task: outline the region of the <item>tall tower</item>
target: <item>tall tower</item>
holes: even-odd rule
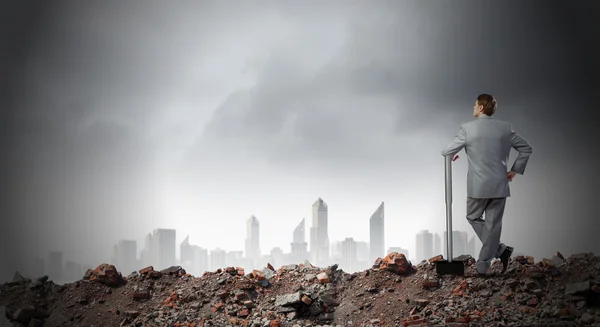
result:
[[[310,247],[312,261],[317,265],[327,264],[329,257],[329,248],[328,225],[328,205],[319,197],[312,206],[312,223],[310,239]]]
[[[307,244],[305,240],[305,221],[304,217],[294,230],[293,233],[293,240],[291,244],[291,250],[293,261],[299,263],[303,261],[308,259],[308,253]]]
[[[156,229],[153,236],[155,240],[157,246],[158,254],[158,261],[157,263],[158,269],[165,269],[176,265],[176,229]]]
[[[188,268],[191,272],[191,269],[194,265],[194,250],[193,246],[190,245],[189,238],[189,234],[180,245],[180,263],[184,268],[188,267]]]
[[[416,237],[416,260],[419,261],[425,260],[431,258],[433,255],[433,234],[426,230],[421,230]]]
[[[246,257],[253,260],[258,259],[260,255],[259,240],[259,222],[257,218],[253,215],[247,221],[247,233],[245,247],[245,253]]]
[[[305,220],[304,217],[294,230],[293,235],[293,243],[304,243],[305,241]]]
[[[357,271],[357,248],[356,243],[353,238],[346,238],[342,243],[342,253],[341,268],[347,272],[352,273]]]
[[[384,203],[383,201],[373,214],[370,219],[370,260],[373,261],[380,257],[384,257],[385,255],[384,223]]]

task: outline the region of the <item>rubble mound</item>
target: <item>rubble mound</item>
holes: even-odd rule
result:
[[[490,275],[481,277],[475,271],[473,258],[463,257],[465,276],[441,276],[436,273],[435,263],[441,255],[413,266],[402,254],[392,253],[377,260],[371,269],[350,274],[338,269],[337,265],[321,268],[308,263],[283,266],[276,270],[271,266],[246,273],[242,267],[228,267],[194,277],[178,266],[159,271],[150,266],[123,278],[114,266],[106,264],[86,273],[83,279],[69,284],[57,285],[44,276],[33,281],[16,274],[13,282],[0,285],[0,326],[163,326],[186,327],[217,326],[279,327],[334,326],[600,326],[600,257],[589,253],[574,255],[566,259],[559,253],[552,258],[535,262],[533,257],[519,256],[512,258],[507,272],[501,275],[502,265],[498,260],[492,264]]]

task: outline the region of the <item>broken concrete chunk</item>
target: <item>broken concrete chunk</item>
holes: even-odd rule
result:
[[[302,302],[302,293],[298,292],[295,293],[278,296],[276,297],[275,304],[277,306],[288,306],[292,305],[299,304]]]

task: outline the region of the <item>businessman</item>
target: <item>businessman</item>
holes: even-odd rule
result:
[[[474,120],[463,124],[451,143],[442,152],[442,156],[453,156],[464,148],[468,159],[467,190],[467,219],[483,244],[476,265],[477,272],[481,275],[485,275],[489,269],[492,259],[499,258],[503,265],[502,274],[506,271],[513,248],[501,243],[502,221],[507,197],[511,197],[509,184],[517,174],[524,174],[527,163],[532,152],[532,148],[526,140],[514,131],[509,123],[493,118],[497,105],[496,99],[488,94],[482,94],[477,97],[473,110]],[[507,165],[511,148],[518,150],[518,156],[509,171]],[[482,218],[485,212],[485,220]]]

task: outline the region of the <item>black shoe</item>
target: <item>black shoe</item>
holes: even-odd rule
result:
[[[502,254],[501,253],[500,259],[503,265],[502,273],[506,273],[504,272],[506,271],[508,266],[509,260],[512,254],[514,249],[511,247],[507,246]]]

